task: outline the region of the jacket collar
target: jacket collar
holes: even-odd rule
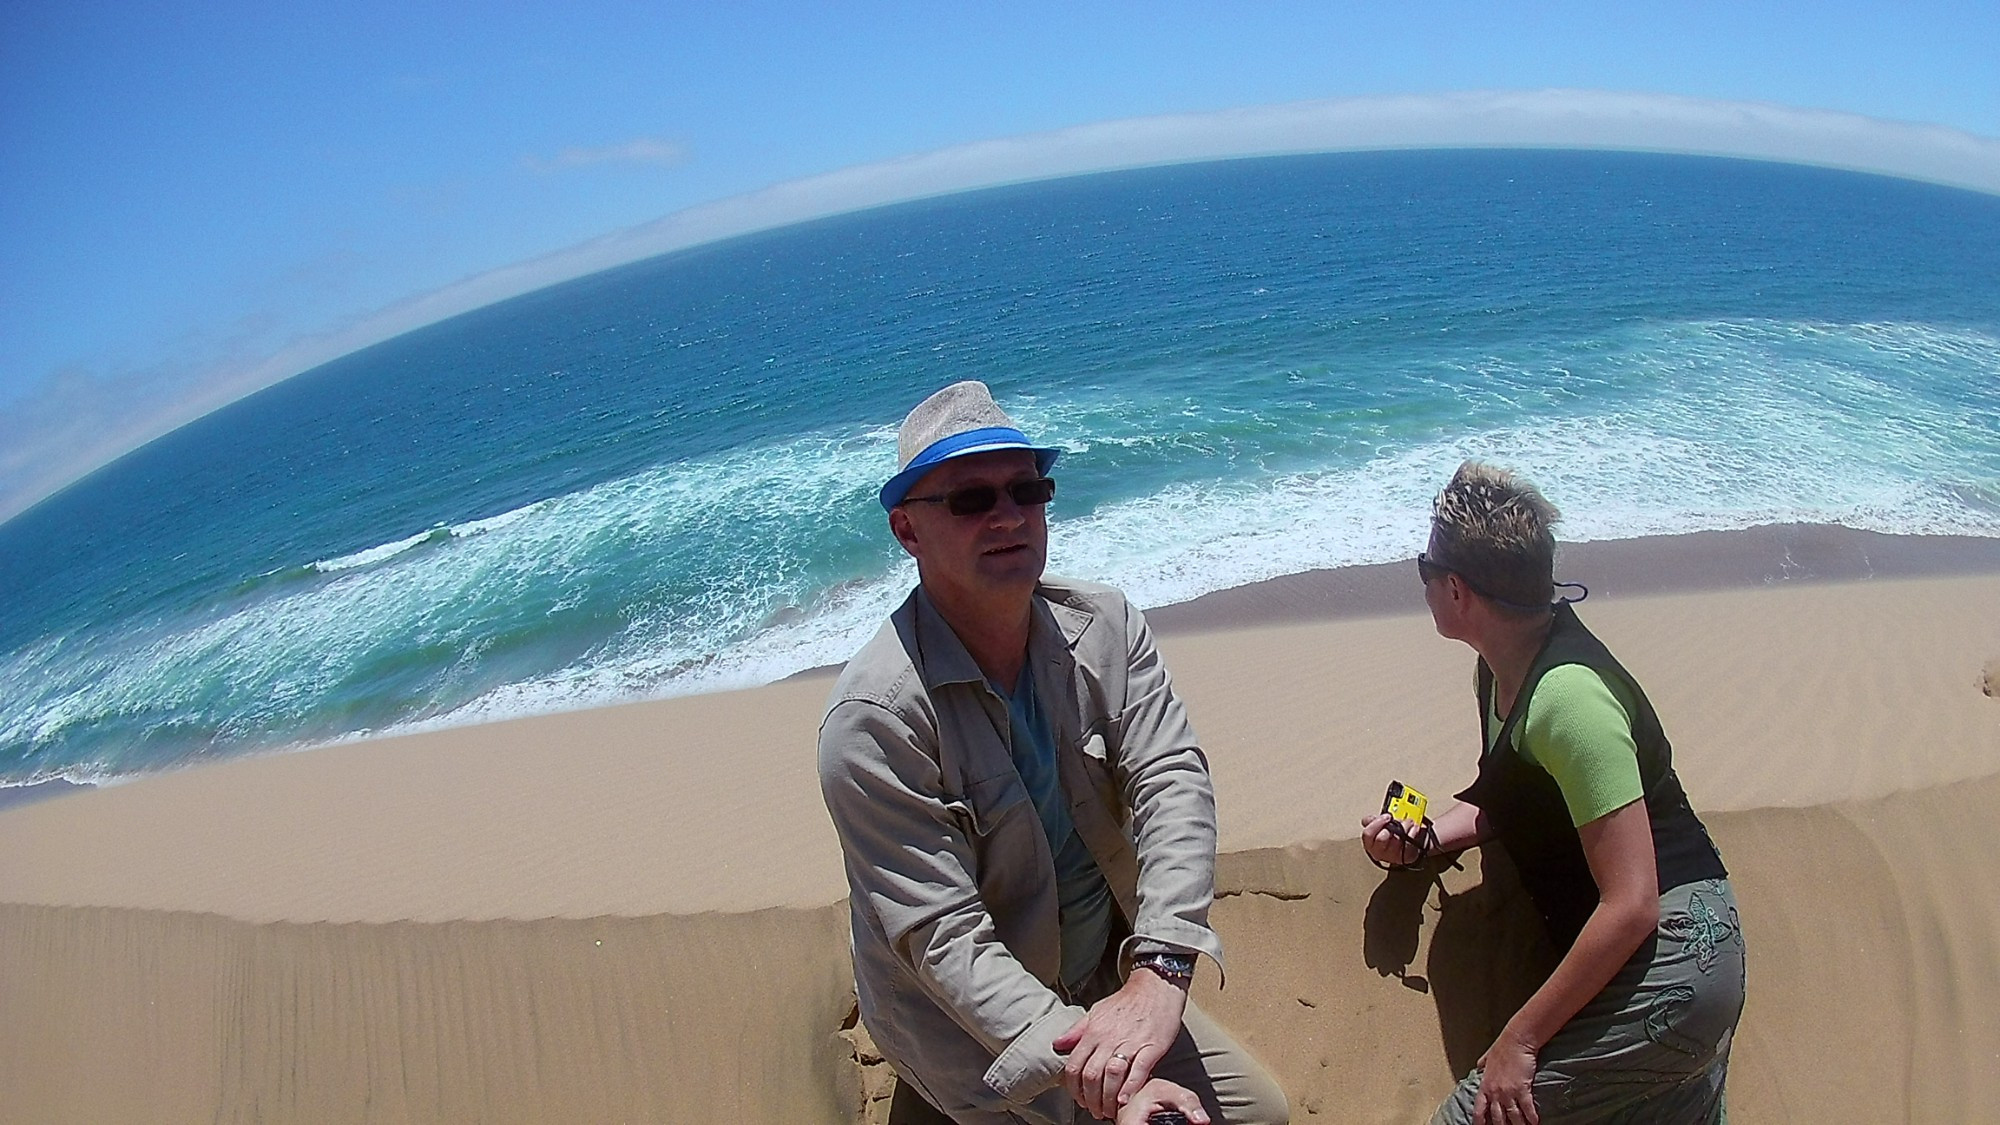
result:
[[[918,671],[927,690],[954,683],[984,684],[986,677],[948,622],[940,615],[920,585],[912,594],[917,638],[922,656]],[[1038,586],[1032,602],[1028,665],[1051,663],[1063,659],[1073,648],[1094,617],[1089,611],[1057,600],[1065,592],[1045,585]]]

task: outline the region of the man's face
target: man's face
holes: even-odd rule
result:
[[[909,498],[935,497],[969,487],[990,486],[999,492],[993,509],[974,515],[953,515],[945,503],[907,501],[890,512],[890,526],[905,550],[918,561],[922,581],[934,597],[957,601],[1031,592],[1044,570],[1047,547],[1046,509],[1042,506],[1021,507],[1006,491],[1007,486],[1039,477],[1033,453],[1025,450],[1004,450],[965,456],[945,462],[922,477],[910,491]]]

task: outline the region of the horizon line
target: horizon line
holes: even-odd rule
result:
[[[1757,160],[1882,175],[2000,196],[2000,141],[1941,125],[1892,121],[1845,112],[1673,95],[1566,89],[1353,97],[1112,120],[968,143],[820,173],[693,205],[568,247],[471,276],[302,336],[249,365],[197,375],[197,389],[144,419],[132,419],[101,440],[0,494],[0,524],[11,520],[148,444],[235,402],[343,357],[492,304],[668,253],[830,217],[994,187],[1145,168],[1261,157],[1423,149],[1522,149],[1644,152]]]

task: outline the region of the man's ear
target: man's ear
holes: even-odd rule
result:
[[[918,556],[918,541],[913,522],[904,507],[898,506],[890,510],[888,514],[889,525],[893,535],[906,552],[913,558]]]

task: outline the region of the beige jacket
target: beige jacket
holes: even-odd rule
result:
[[[1011,759],[1008,708],[919,588],[848,665],[833,691],[819,735],[822,792],[843,847],[849,883],[853,956],[862,1017],[884,1055],[939,1106],[963,1121],[1001,1114],[1067,1123],[1077,1111],[1057,1082],[1063,1061],[1050,1043],[1085,1014],[1055,988],[1060,959],[1058,903],[1053,861],[1044,831]],[[1207,923],[1213,890],[1216,816],[1206,763],[1141,614],[1110,587],[1049,578],[1037,591],[1026,666],[1055,728],[1060,773],[1079,835],[1103,871],[1132,934],[1121,953],[1121,971],[1135,941],[1160,941],[1200,951],[1220,962],[1220,942]]]

